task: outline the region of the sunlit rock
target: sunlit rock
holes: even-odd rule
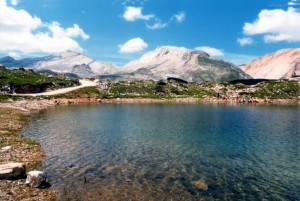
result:
[[[27,173],[26,184],[28,186],[36,188],[40,187],[45,181],[46,183],[47,175],[45,172],[41,171],[31,171]]]

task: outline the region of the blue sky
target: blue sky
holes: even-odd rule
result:
[[[300,8],[297,0],[286,1],[282,0],[253,0],[249,1],[233,0],[106,0],[19,0],[0,0],[0,56],[10,55],[16,58],[39,56],[58,53],[69,49],[82,52],[100,61],[110,61],[122,65],[131,60],[136,59],[146,52],[154,49],[158,46],[167,45],[185,47],[193,50],[200,49],[206,51],[215,57],[231,61],[236,64],[242,64],[262,55],[284,48],[294,48],[300,46]]]

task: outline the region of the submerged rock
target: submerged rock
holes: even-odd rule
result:
[[[199,189],[207,191],[208,189],[208,185],[204,182],[201,180],[197,180],[199,181],[194,181],[193,180],[192,185]]]
[[[0,166],[0,179],[16,179],[21,177],[25,175],[26,171],[26,169],[25,164],[21,163],[9,163],[1,165]]]
[[[37,188],[41,186],[45,181],[46,183],[47,175],[45,172],[41,171],[31,171],[27,173],[27,176],[25,184],[32,187]]]

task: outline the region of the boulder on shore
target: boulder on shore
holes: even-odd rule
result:
[[[8,164],[4,164],[0,165],[0,179],[16,179],[20,178],[25,175],[26,171],[26,169],[25,164],[21,163],[6,163]]]
[[[39,188],[45,181],[46,183],[47,175],[45,172],[41,171],[34,170],[36,171],[31,171],[27,173],[27,176],[25,184],[28,186],[36,188]]]

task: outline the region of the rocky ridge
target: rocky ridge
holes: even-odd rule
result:
[[[244,72],[256,79],[287,79],[295,77],[300,77],[300,47],[295,49],[284,49],[261,57],[253,61],[246,65],[241,68]]]
[[[119,76],[121,79],[130,80],[130,79],[137,80],[141,80],[150,79],[155,80],[166,79],[169,77],[179,78],[191,82],[218,81],[228,81],[238,79],[246,79],[250,77],[236,66],[234,64],[210,57],[209,54],[202,51],[192,51],[183,47],[164,46],[156,48],[156,49],[145,54],[139,59],[128,63],[120,70]]]

